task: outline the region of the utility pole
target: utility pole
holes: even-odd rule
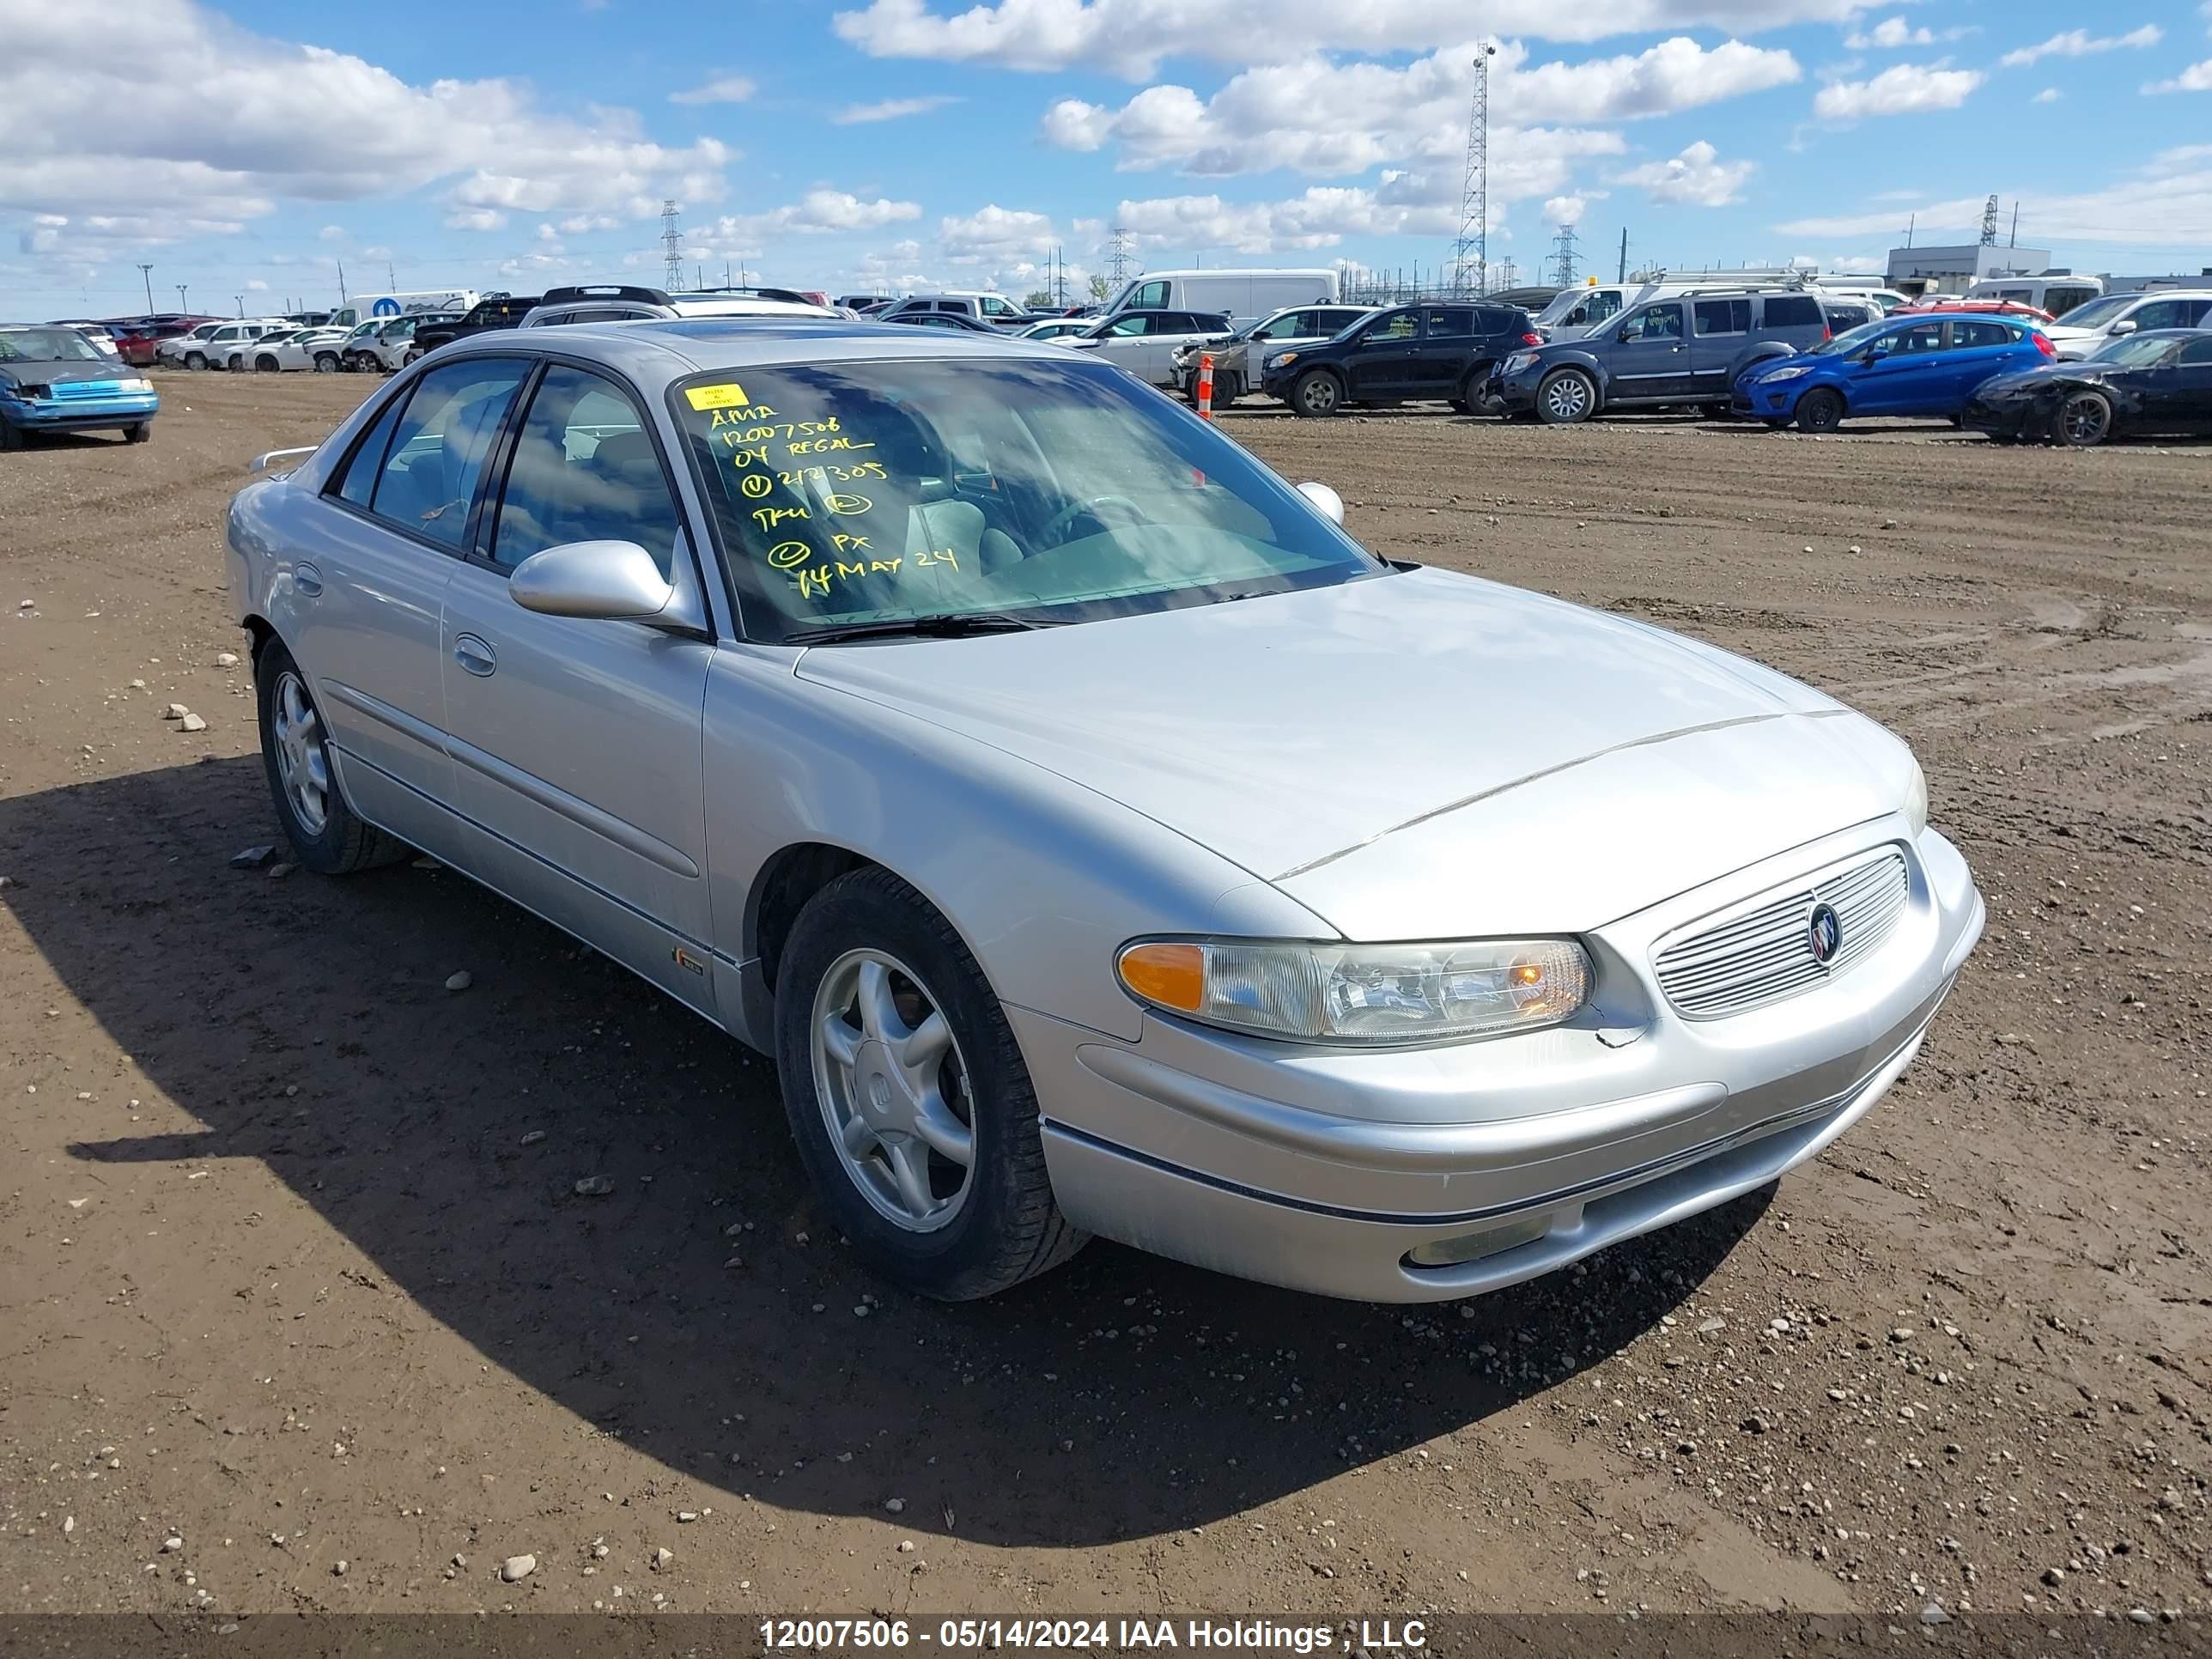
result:
[[[341,301],[341,307],[344,307],[347,301],[347,294],[342,258],[335,260],[337,269]]]
[[[1487,116],[1489,96],[1490,60],[1497,53],[1495,46],[1485,43],[1482,54],[1474,60],[1474,81],[1471,97],[1460,230],[1453,248],[1452,289],[1460,295],[1478,295],[1488,291],[1486,251],[1487,215]]]
[[[2012,216],[2011,226],[2008,245],[2009,248],[2017,248],[2017,233],[2019,213],[2019,202],[2016,198]]]
[[[234,302],[237,308],[237,315],[240,319],[243,319],[245,314],[244,308],[244,297],[242,294],[234,295]]]
[[[1624,226],[1620,239],[1617,281],[1625,283],[1626,280],[1627,269],[1628,229]]]
[[[396,291],[396,278],[392,262],[387,258],[387,289]]]
[[[1909,216],[1908,228],[1905,244],[1909,250],[1913,245],[1914,234],[1917,227],[1917,213]]]
[[[1559,234],[1554,244],[1556,286],[1563,289],[1573,286],[1577,275],[1575,226],[1571,223],[1562,223],[1559,228]]]
[[[188,313],[188,307],[186,303],[186,284],[179,283],[175,285],[179,296],[179,312]]]
[[[150,263],[141,263],[137,266],[141,271],[145,284],[148,313],[151,315],[154,308],[150,284],[150,270],[152,267]]]
[[[665,198],[661,219],[664,227],[661,240],[664,250],[664,285],[666,289],[678,289],[681,286],[680,268],[683,250],[678,203],[672,198]]]

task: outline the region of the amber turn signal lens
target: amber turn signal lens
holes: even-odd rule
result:
[[[1176,943],[1148,943],[1132,945],[1122,951],[1117,963],[1120,977],[1130,991],[1150,1002],[1186,1012],[1194,1012],[1202,1006],[1204,988],[1204,951],[1199,945]]]

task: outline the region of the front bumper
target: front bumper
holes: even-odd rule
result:
[[[155,416],[159,408],[159,394],[151,392],[103,397],[27,401],[0,397],[0,418],[25,430],[47,432],[108,428],[135,424]]]
[[[2054,424],[2057,408],[2056,399],[2045,405],[2028,398],[2012,398],[1998,404],[1971,399],[1962,414],[1962,423],[1966,428],[1996,435],[2023,439],[2048,436]]]
[[[1500,367],[1485,383],[1482,397],[1485,405],[1499,413],[1508,415],[1533,412],[1536,407],[1538,390],[1548,365],[1540,364],[1509,374]]]
[[[1589,941],[1605,963],[1588,1021],[1494,1042],[1399,1053],[1295,1049],[1150,1016],[1133,1045],[1021,1008],[1009,1009],[1044,1109],[1044,1149],[1060,1209],[1077,1226],[1164,1255],[1293,1289],[1388,1303],[1448,1299],[1508,1286],[1729,1200],[1808,1160],[1870,1109],[1909,1063],[1984,925],[1984,906],[1956,850],[1933,831],[1905,843],[1911,897],[1895,932],[1851,969],[1802,995],[1727,1019],[1686,1021],[1649,984],[1621,986],[1618,975],[1648,977],[1650,945],[1693,918],[1881,844],[1888,821],[1861,837],[1832,837],[1597,931]]]
[[[1794,377],[1776,384],[1748,380],[1738,381],[1733,389],[1730,404],[1731,412],[1739,417],[1772,422],[1785,422],[1795,417],[1796,399],[1805,388],[1806,382],[1802,377]]]

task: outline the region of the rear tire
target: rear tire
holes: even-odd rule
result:
[[[126,443],[135,445],[141,445],[149,442],[152,434],[152,422],[137,422],[124,428]]]
[[[2068,397],[2061,407],[2053,429],[2060,444],[2071,447],[2093,447],[2103,443],[2112,432],[2112,411],[2111,402],[2101,392],[2084,389]]]
[[[356,817],[345,801],[330,765],[320,716],[303,673],[282,641],[271,638],[255,658],[257,698],[265,773],[277,815],[301,864],[319,874],[342,876],[406,857],[409,848]]]
[[[1537,415],[1547,424],[1573,424],[1585,422],[1596,411],[1597,392],[1594,381],[1581,369],[1567,368],[1556,371],[1541,381],[1537,392]]]
[[[1795,415],[1796,423],[1802,431],[1810,434],[1824,434],[1834,432],[1841,424],[1845,410],[1843,398],[1834,391],[1823,387],[1815,387],[1804,394],[1796,405]]]
[[[778,1063],[787,1117],[803,1163],[831,1220],[868,1266],[905,1287],[942,1300],[968,1300],[995,1293],[1065,1261],[1086,1241],[1058,1212],[1046,1171],[1035,1091],[999,1000],[955,929],[924,898],[888,871],[872,867],[847,874],[825,887],[802,909],[778,963],[775,1021]],[[935,1024],[940,1036],[909,1072],[904,1046]],[[925,1123],[922,1134],[899,1126]]]
[[[281,372],[281,364],[272,355],[262,354],[256,358],[255,364],[256,371],[261,373],[275,373]]]
[[[1342,384],[1333,373],[1325,369],[1312,369],[1300,375],[1292,386],[1290,402],[1296,413],[1304,417],[1326,418],[1336,415],[1345,399]]]

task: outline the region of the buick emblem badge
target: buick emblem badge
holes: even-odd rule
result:
[[[1808,940],[1811,954],[1816,963],[1826,966],[1835,957],[1844,942],[1842,923],[1837,912],[1829,903],[1817,903],[1810,913],[1808,926]]]

